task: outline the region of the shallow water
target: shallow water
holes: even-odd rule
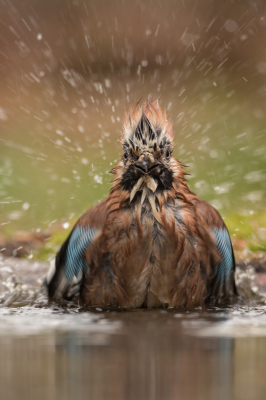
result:
[[[100,307],[88,311],[71,302],[60,305],[48,303],[45,291],[41,290],[42,278],[48,267],[47,263],[33,262],[1,258],[0,270],[2,280],[0,315],[0,397],[4,399],[85,399],[177,399],[264,399],[266,387],[265,373],[266,367],[266,293],[265,282],[251,265],[237,270],[237,287],[247,299],[227,308],[162,310],[103,311]]]
[[[266,361],[266,307],[223,310],[186,312],[148,311],[122,312],[76,313],[77,310],[55,310],[51,308],[38,309],[24,306],[21,310],[12,308],[1,313],[0,318],[1,335],[0,340],[1,357],[0,364],[0,388],[1,398],[20,399],[81,399],[85,397],[93,399],[175,399],[179,397],[186,399],[264,399],[266,387],[265,377]]]

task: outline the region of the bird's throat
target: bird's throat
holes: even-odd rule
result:
[[[141,205],[145,201],[146,197],[149,193],[150,192],[155,193],[156,189],[157,189],[158,183],[154,178],[148,175],[146,175],[139,178],[139,179],[131,191],[130,196],[130,202],[132,202],[137,192],[142,192],[141,197]]]

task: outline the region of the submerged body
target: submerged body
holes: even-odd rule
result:
[[[74,293],[73,286],[78,292],[82,302],[85,306],[122,307],[161,307],[198,306],[207,301],[218,302],[229,298],[236,293],[234,278],[234,258],[229,234],[221,217],[215,209],[192,193],[187,186],[182,165],[178,160],[171,156],[173,134],[171,125],[157,103],[147,103],[140,108],[134,108],[129,115],[125,117],[123,139],[124,157],[112,171],[115,175],[113,186],[107,199],[88,210],[79,220],[58,254],[56,260],[56,269],[52,279],[48,278],[48,290],[50,298],[70,297]]]

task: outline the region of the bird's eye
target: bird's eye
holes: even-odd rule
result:
[[[128,153],[126,151],[124,154],[124,160],[126,161],[128,158]]]
[[[166,160],[167,159],[169,159],[171,155],[171,152],[167,149],[165,153]]]

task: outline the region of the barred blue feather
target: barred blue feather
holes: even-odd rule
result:
[[[46,281],[48,292],[50,298],[69,298],[78,291],[80,286],[82,275],[86,274],[88,266],[84,258],[85,251],[88,248],[95,236],[96,229],[91,229],[88,225],[84,227],[82,226],[76,225],[68,238],[61,248],[61,249],[56,258],[55,265],[52,265],[46,276]]]
[[[234,267],[234,259],[231,242],[229,234],[226,228],[214,228],[213,232],[216,238],[216,244],[219,251],[221,257],[221,261],[218,265],[215,270],[215,275],[220,285],[225,285],[228,280],[229,280],[231,272]]]
[[[87,266],[86,262],[83,257],[85,251],[91,242],[93,238],[95,233],[95,229],[90,229],[90,226],[83,227],[77,225],[74,229],[71,235],[68,245],[66,254],[65,269],[65,275],[69,282],[71,282],[74,274],[77,278],[81,271],[85,274],[87,271]]]

